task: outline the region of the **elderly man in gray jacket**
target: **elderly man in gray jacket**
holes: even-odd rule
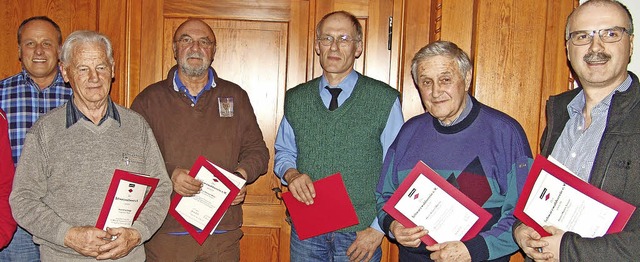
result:
[[[72,99],[66,104],[41,117],[27,133],[22,156],[19,161],[10,198],[13,214],[17,222],[34,236],[34,241],[40,245],[41,260],[46,261],[93,261],[97,259],[110,259],[122,261],[145,261],[145,253],[142,244],[152,236],[162,223],[168,211],[171,187],[162,156],[149,125],[140,115],[111,101],[109,92],[114,72],[112,45],[106,36],[92,31],[78,31],[69,35],[63,46],[60,56],[62,74],[65,81],[70,83],[74,93]],[[95,227],[115,169],[144,174],[159,179],[157,188],[131,227],[108,228],[106,231]]]

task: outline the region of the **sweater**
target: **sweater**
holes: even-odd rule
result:
[[[380,140],[380,136],[385,127],[392,106],[398,96],[398,92],[382,82],[360,75],[351,96],[339,107],[334,111],[329,111],[324,105],[318,94],[319,78],[300,85],[288,91],[285,100],[285,114],[295,133],[296,143],[298,149],[297,170],[308,175],[315,181],[337,172],[341,173],[348,193],[351,199],[360,223],[357,225],[339,230],[341,232],[354,232],[364,230],[375,217],[375,198],[373,194],[375,186],[375,175],[379,173],[381,167],[382,147]]]
[[[406,122],[389,150],[385,159],[376,191],[378,216],[381,226],[385,232],[389,232],[390,224],[395,220],[381,209],[419,160],[422,161],[492,215],[490,220],[476,237],[463,242],[469,251],[473,261],[483,261],[487,260],[508,261],[511,253],[515,252],[518,248],[512,237],[511,227],[514,222],[513,211],[532,162],[532,154],[525,133],[517,121],[505,114],[487,106],[472,98],[473,108],[468,116],[459,123],[448,127],[443,126],[428,113],[417,116]],[[400,261],[431,261],[423,243],[417,248],[410,248],[399,245]]]
[[[246,170],[248,177],[246,183],[250,184],[267,171],[269,154],[247,93],[237,85],[233,83],[220,78],[214,73],[215,87],[203,92],[199,98],[197,103],[192,106],[191,100],[183,94],[174,90],[173,79],[177,68],[175,65],[169,72],[166,79],[151,85],[142,91],[135,99],[131,108],[141,114],[150,124],[164,158],[168,174],[172,174],[176,167],[190,169],[200,154],[218,166],[230,172],[234,171],[239,168]],[[222,219],[216,230],[231,230],[239,228],[242,223],[242,205],[234,205],[229,208]],[[218,97],[233,97],[233,117],[220,117],[218,102]],[[187,231],[169,214],[158,233],[183,232]]]
[[[96,223],[115,169],[144,174],[160,179],[156,189],[132,226],[140,233],[143,242],[149,239],[160,226],[168,211],[171,185],[166,173],[161,155],[150,128],[143,118],[131,110],[115,105],[120,117],[120,124],[111,117],[98,126],[83,118],[66,129],[66,104],[41,117],[27,133],[23,152],[16,170],[13,190],[10,198],[13,214],[17,222],[34,236],[34,242],[40,245],[41,258],[46,261],[90,261],[94,258],[82,256],[64,245],[64,238],[70,228],[80,226],[92,226]],[[141,261],[145,259],[144,246],[138,245],[121,261]]]
[[[16,223],[12,216],[9,201],[9,197],[12,187],[14,172],[14,166],[12,162],[11,151],[8,135],[8,125],[6,116],[0,108],[0,249],[1,249],[8,245],[10,242],[16,229]]]

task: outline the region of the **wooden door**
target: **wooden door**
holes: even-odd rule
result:
[[[365,51],[362,57],[357,60],[356,70],[386,82],[389,82],[389,66],[390,52],[387,47],[388,21],[393,5],[393,0],[351,1],[325,1],[277,0],[261,1],[231,0],[214,1],[196,0],[130,1],[132,13],[128,20],[130,24],[130,57],[129,97],[124,99],[128,105],[140,91],[150,84],[165,78],[168,71],[175,63],[171,47],[172,37],[176,28],[189,17],[201,18],[212,27],[217,39],[217,51],[213,65],[220,77],[236,83],[248,92],[272,159],[269,164],[269,172],[248,187],[248,194],[244,204],[244,236],[241,242],[241,261],[289,261],[290,225],[286,222],[285,207],[273,190],[285,190],[273,172],[273,147],[278,126],[283,114],[284,95],[286,90],[321,74],[321,69],[313,49],[316,23],[324,14],[336,10],[346,10],[354,13],[364,25]],[[139,51],[134,50],[138,45]]]

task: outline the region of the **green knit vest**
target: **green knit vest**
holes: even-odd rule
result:
[[[384,83],[359,74],[357,82],[351,96],[339,107],[333,111],[329,111],[324,105],[318,93],[320,78],[313,79],[288,91],[285,97],[285,116],[295,132],[295,138],[298,151],[297,162],[297,169],[302,173],[306,173],[315,181],[338,172],[342,175],[345,185],[359,219],[359,224],[338,231],[343,232],[354,232],[366,229],[376,216],[374,192],[382,165],[382,146],[380,142],[380,136],[384,129],[393,104],[398,96],[398,92]]]

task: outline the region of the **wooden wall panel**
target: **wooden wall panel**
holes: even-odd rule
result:
[[[365,39],[370,39],[366,44],[366,63],[363,70],[364,74],[368,76],[389,84],[390,76],[390,70],[391,48],[388,44],[390,40],[389,31],[389,20],[392,16],[393,4],[393,0],[380,0],[378,1],[370,1],[367,11],[368,11],[368,20],[367,24],[369,28]]]
[[[243,228],[244,235],[243,240],[240,245],[240,250],[257,250],[260,252],[242,252],[241,255],[240,261],[245,262],[266,261],[277,262],[284,261],[280,256],[280,246],[278,245],[280,237],[279,229],[271,228]]]
[[[473,35],[473,30],[475,15],[475,8],[476,4],[475,1],[443,0],[442,1],[442,10],[440,40],[450,41],[455,43],[472,57],[474,53],[472,49]]]
[[[551,1],[547,7],[546,30],[546,36],[542,85],[540,88],[541,92],[541,97],[539,107],[540,113],[539,126],[536,143],[530,145],[534,154],[540,152],[540,137],[542,136],[546,123],[545,108],[548,97],[568,90],[573,83],[573,79],[570,76],[570,71],[566,57],[565,36],[565,29],[566,19],[573,9],[579,4],[578,0],[567,0],[563,1]]]
[[[127,76],[130,75],[127,65],[127,41],[126,37],[128,36],[126,18],[127,20],[128,4],[124,1],[100,1],[98,8],[98,30],[109,37],[112,43],[115,63],[115,70],[116,76],[113,81],[110,94],[114,102],[128,106],[130,102],[126,100],[128,91],[126,90],[127,82]]]
[[[402,103],[404,118],[407,120],[414,116],[425,112],[417,89],[414,84],[411,74],[411,61],[415,53],[429,42],[433,35],[432,24],[434,19],[432,15],[433,7],[431,1],[417,0],[394,1],[394,18],[392,58],[391,57],[392,65],[394,71],[392,77],[399,91],[402,92]]]
[[[162,43],[163,35],[163,8],[164,0],[141,0],[141,5],[139,10],[132,10],[131,16],[133,20],[140,20],[140,30],[136,31],[140,35],[133,35],[129,42],[133,49],[138,47],[140,51],[138,56],[131,56],[130,64],[132,65],[132,74],[137,74],[139,78],[137,82],[131,82],[135,87],[130,90],[139,92],[127,93],[131,102],[138,93],[149,85],[161,80],[167,76],[163,74],[162,67],[163,47],[166,43]]]
[[[539,126],[540,112],[539,108],[541,97],[545,42],[545,27],[546,19],[547,1],[495,0],[493,1],[478,1],[477,23],[475,29],[474,55],[472,59],[474,63],[475,91],[474,95],[479,101],[506,113],[516,119],[523,126],[531,145],[537,144]]]
[[[283,205],[276,206],[272,205],[268,206],[252,204],[243,204],[244,218],[244,224],[242,229],[245,235],[241,241],[241,261],[253,262],[254,261],[289,261],[289,253],[290,225],[284,220],[285,209]]]

